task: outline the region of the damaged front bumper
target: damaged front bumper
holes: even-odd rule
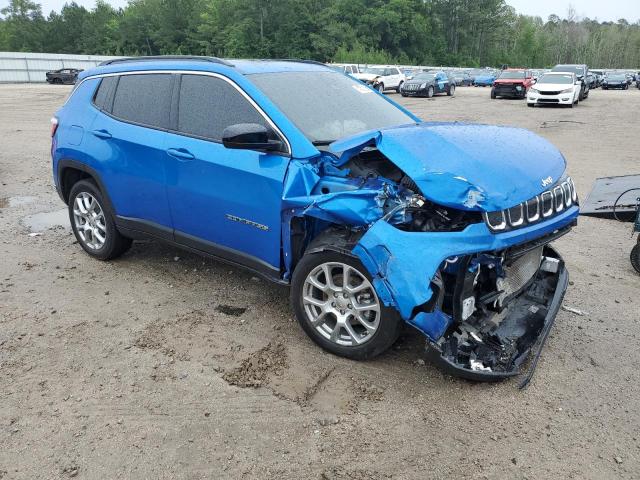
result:
[[[558,311],[568,283],[568,274],[561,258],[548,244],[569,231],[576,221],[578,207],[572,207],[545,223],[498,234],[491,233],[484,224],[473,224],[460,232],[439,232],[417,233],[401,231],[384,222],[377,222],[365,234],[353,250],[371,274],[378,294],[384,303],[395,307],[405,321],[426,335],[428,357],[448,372],[469,379],[490,381],[518,375],[521,366],[535,347],[541,348]]]
[[[557,259],[557,270],[553,272],[539,270],[525,288],[511,301],[500,319],[483,318],[473,323],[466,323],[458,326],[452,334],[435,341],[428,339],[426,350],[428,359],[447,373],[464,378],[477,381],[494,381],[518,375],[521,367],[530,354],[534,353],[535,363],[561,306],[568,284],[568,273],[560,256],[551,248],[546,246],[545,258]]]

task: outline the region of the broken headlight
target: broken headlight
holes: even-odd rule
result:
[[[529,225],[552,217],[570,207],[578,204],[578,197],[574,182],[570,177],[566,177],[550,189],[524,202],[505,210],[483,213],[483,219],[492,232],[502,232]]]

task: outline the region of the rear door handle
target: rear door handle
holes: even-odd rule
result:
[[[196,157],[186,149],[179,149],[171,148],[167,150],[168,154],[180,160],[192,160]]]
[[[96,130],[92,131],[93,135],[99,138],[105,139],[109,139],[113,137],[112,136],[108,131],[102,129],[100,130]]]

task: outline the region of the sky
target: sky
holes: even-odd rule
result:
[[[625,18],[632,24],[640,19],[640,0],[520,0],[506,0],[508,4],[513,6],[518,13],[539,16],[546,20],[551,13],[565,18],[569,5],[573,5],[579,17],[587,17],[601,21],[616,21],[621,18]],[[42,5],[45,16],[52,10],[60,11],[66,0],[35,0]],[[91,9],[95,4],[95,0],[75,0],[79,4]],[[106,0],[115,7],[122,7],[126,5],[126,0]],[[8,0],[0,0],[0,9],[8,5]]]

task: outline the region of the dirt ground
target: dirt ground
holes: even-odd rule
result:
[[[568,264],[572,280],[564,304],[585,312],[582,316],[561,310],[530,388],[519,392],[516,380],[495,384],[478,384],[452,378],[420,360],[423,343],[419,336],[408,331],[392,350],[373,361],[360,363],[331,356],[312,344],[293,319],[286,288],[271,285],[249,273],[154,242],[139,242],[120,260],[105,264],[91,259],[77,246],[51,181],[48,120],[67,95],[70,88],[44,85],[0,86],[0,478],[124,478],[175,479],[224,478],[325,479],[535,479],[566,478],[585,479],[640,478],[640,276],[633,271],[628,257],[633,244],[629,224],[587,218],[556,244]],[[528,109],[522,101],[490,100],[488,88],[460,88],[454,98],[396,99],[427,120],[496,123],[530,128],[562,149],[583,198],[596,177],[640,173],[638,121],[640,91],[596,91],[575,109]]]

